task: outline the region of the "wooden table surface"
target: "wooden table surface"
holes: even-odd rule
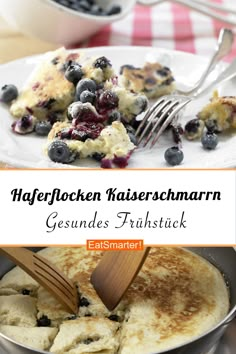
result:
[[[37,39],[28,37],[23,35],[12,29],[4,22],[2,18],[0,18],[0,64],[6,63],[6,62],[27,56],[42,53],[47,51],[56,49],[59,46],[49,43],[43,42]],[[10,167],[5,164],[4,162],[0,162],[0,168],[6,168]]]

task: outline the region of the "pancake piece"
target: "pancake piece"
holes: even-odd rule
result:
[[[34,295],[38,289],[39,285],[35,280],[19,267],[17,266],[3,276],[3,277],[0,281],[0,294],[4,295],[5,294],[9,294],[19,293],[21,294],[22,292],[27,291],[32,295]]]
[[[220,97],[217,91],[215,91],[211,100],[211,102],[206,105],[198,114],[198,118],[205,122],[206,127],[213,127],[215,131],[221,132],[230,128],[236,129],[236,96],[226,96]]]
[[[12,295],[8,296],[0,296],[0,324],[11,325],[26,327],[36,327],[36,312],[37,314],[36,305],[36,299],[27,295]]]
[[[0,296],[3,295],[17,295],[18,293],[17,291],[11,288],[3,288],[1,289],[0,287]]]
[[[131,141],[124,126],[121,122],[116,121],[112,123],[112,125],[107,126],[102,129],[99,136],[95,139],[88,139],[84,141],[67,139],[62,139],[67,145],[72,153],[76,153],[82,159],[88,157],[92,157],[95,153],[102,155],[106,159],[112,160],[116,157],[128,157],[130,153],[134,150],[135,146]],[[49,134],[47,147],[49,147],[52,142],[59,139],[56,137],[65,129],[79,129],[78,127],[74,127],[69,123],[62,123],[58,122],[53,125],[53,127]]]
[[[72,83],[65,79],[64,74],[63,66],[70,60],[68,52],[63,48],[58,49],[60,50],[46,53],[38,65],[33,72],[23,88],[19,96],[12,104],[10,108],[10,112],[14,117],[19,118],[28,114],[32,114],[39,120],[44,120],[50,118],[50,115],[57,114],[62,114],[67,107],[73,100],[75,92],[75,88]],[[79,61],[80,54],[77,53],[77,59],[74,55],[74,60]]]
[[[61,304],[46,290],[42,287],[41,286],[38,290],[37,301],[37,318],[39,319],[44,316],[47,316],[51,321],[52,326],[57,326],[65,319],[66,319],[72,315],[72,314],[65,310]]]
[[[141,68],[137,68],[131,65],[123,65],[121,68],[119,81],[125,88],[137,93],[141,93],[145,94],[149,98],[155,98],[172,93],[175,88],[174,79],[173,75],[170,69],[161,65],[162,64],[155,62],[157,63],[147,63]]]
[[[83,78],[88,78],[93,79],[98,85],[113,77],[114,73],[111,63],[105,67],[96,67],[98,61],[99,63],[99,58],[89,58],[77,51],[73,52],[69,52],[64,48],[57,49],[59,50],[46,53],[31,75],[30,76],[17,99],[11,104],[10,111],[13,116],[20,119],[22,116],[31,114],[38,120],[48,120],[52,122],[65,119],[65,111],[69,105],[73,102],[75,94],[75,86],[65,78],[65,72],[70,62],[77,62],[82,66]]]
[[[50,350],[50,352],[57,354],[80,354],[95,353],[114,354],[118,352],[119,342],[117,338],[116,338],[119,325],[118,323],[111,321],[107,319],[95,318],[88,317],[64,322],[60,327],[59,333],[55,339],[54,343]]]
[[[6,336],[16,341],[17,342],[33,348],[39,350],[49,350],[54,339],[57,334],[58,330],[57,328],[41,327],[27,328],[23,327],[4,325],[0,325],[0,332]]]

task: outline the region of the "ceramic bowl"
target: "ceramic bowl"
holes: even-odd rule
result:
[[[51,0],[0,0],[0,15],[13,27],[19,31],[28,35],[39,38],[45,41],[67,46],[73,44],[78,43],[95,33],[104,26],[112,23],[126,16],[132,9],[137,1],[133,0],[97,0],[97,3],[104,8],[108,8],[114,4],[120,5],[122,9],[121,13],[109,16],[99,16],[91,15],[72,10]]]

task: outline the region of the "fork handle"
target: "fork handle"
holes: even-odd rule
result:
[[[29,269],[33,270],[34,269],[33,258],[32,256],[33,252],[25,248],[19,247],[3,247],[1,248],[0,249],[0,253],[1,253],[8,257],[7,258],[11,259],[14,263],[18,265],[22,268],[28,272]]]
[[[207,94],[209,93],[207,92],[219,84],[221,84],[231,79],[236,76],[236,57],[223,72],[221,72],[217,78],[203,90],[196,95],[195,98],[198,98]]]
[[[179,95],[180,94],[189,95],[197,95],[199,90],[205,82],[210,73],[213,71],[219,61],[231,51],[234,39],[234,35],[230,29],[223,28],[220,32],[218,39],[218,44],[215,52],[208,65],[204,71],[200,78],[192,89],[188,91],[184,91],[178,90]]]

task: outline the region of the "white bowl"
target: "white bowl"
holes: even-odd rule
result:
[[[5,20],[16,29],[28,35],[36,37],[49,42],[65,45],[76,43],[85,39],[96,32],[105,25],[109,24],[126,16],[132,9],[136,2],[135,0],[97,0],[98,4],[102,5],[102,7],[107,8],[113,4],[118,4],[123,8],[120,14],[108,16],[97,16],[85,14],[77,11],[71,10],[51,0],[0,0],[0,13]]]

